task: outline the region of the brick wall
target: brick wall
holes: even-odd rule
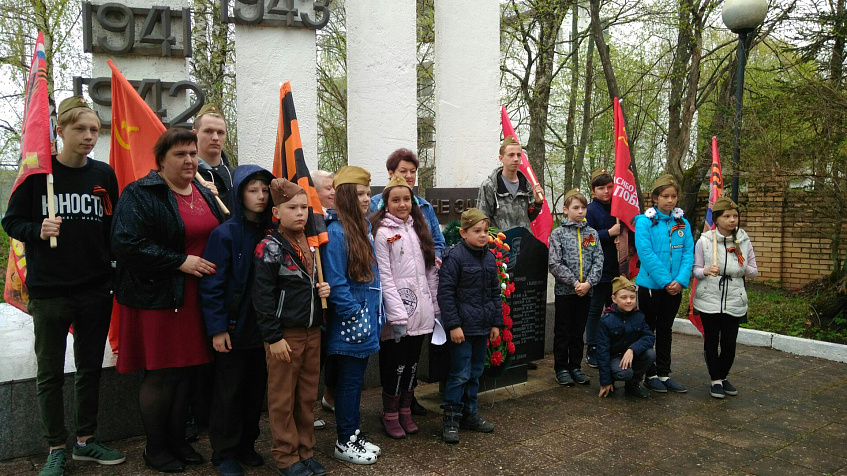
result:
[[[788,289],[798,288],[832,272],[833,265],[830,255],[831,242],[809,202],[825,203],[828,197],[816,197],[814,192],[791,190],[786,182],[766,185],[751,185],[747,194],[742,194],[739,200],[747,209],[742,215],[742,226],[750,236],[754,246],[759,272],[758,281],[773,281]],[[847,251],[847,240],[843,239],[841,249],[841,256]],[[847,239],[847,226],[841,231]]]
[[[765,184],[750,184],[748,193],[742,193],[739,199],[743,209],[741,216],[741,227],[748,233],[754,246],[759,274],[755,281],[779,285],[785,289],[796,289],[833,272],[833,265],[830,255],[831,240],[809,203],[814,202],[818,206],[833,197],[816,196],[815,192],[792,190],[787,181]],[[840,253],[843,259],[847,250],[847,223],[842,228],[842,243]],[[702,192],[698,197],[698,210],[705,210],[708,204],[708,193]],[[693,225],[694,230],[702,230],[703,213]],[[645,194],[643,202],[649,206],[651,202],[649,194]]]

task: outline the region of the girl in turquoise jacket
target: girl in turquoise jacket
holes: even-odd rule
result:
[[[680,190],[673,176],[667,173],[656,180],[652,188],[652,200],[654,206],[635,218],[635,243],[641,266],[635,283],[639,286],[638,297],[639,308],[643,311],[647,322],[656,337],[656,362],[646,371],[645,380],[649,389],[666,394],[668,390],[679,393],[687,392],[686,388],[669,377],[671,369],[672,326],[681,302],[682,290],[688,286],[693,262],[694,243],[690,225],[683,215],[683,211],[676,207]]]

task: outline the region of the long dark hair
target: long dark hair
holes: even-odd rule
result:
[[[737,208],[735,209],[739,214],[739,220],[737,225],[732,231],[732,240],[735,253],[739,263],[743,263],[743,258],[742,253],[740,247],[737,243],[737,232],[740,227],[740,213]],[[724,214],[727,210],[719,210],[717,211],[713,211],[713,222],[716,223],[717,219]],[[718,232],[717,225],[714,232],[716,233]]]
[[[374,280],[374,276],[371,266],[377,264],[373,250],[368,237],[366,225],[367,221],[363,218],[361,209],[359,204],[356,184],[347,183],[339,185],[336,189],[336,198],[335,209],[346,236],[347,244],[347,273],[350,278],[358,282],[370,282]]]
[[[411,196],[412,206],[410,215],[413,219],[413,228],[419,239],[423,255],[426,268],[428,269],[435,265],[435,255],[434,242],[429,227],[428,223],[416,201],[411,189],[408,189]],[[381,208],[370,217],[373,235],[376,236],[377,231],[386,215],[387,214],[388,202],[390,191],[396,188],[407,188],[400,186],[383,189],[382,197],[383,207]]]

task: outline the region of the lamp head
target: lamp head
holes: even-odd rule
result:
[[[725,25],[732,31],[736,33],[750,32],[763,23],[767,13],[768,0],[725,0],[722,10],[722,19]]]

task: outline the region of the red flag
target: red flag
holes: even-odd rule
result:
[[[531,231],[535,237],[548,246],[549,236],[552,231],[553,225],[553,218],[547,201],[545,197],[540,214],[531,222]],[[533,169],[528,161],[526,154],[522,149],[521,165],[519,169],[529,180],[533,187],[539,183]],[[501,106],[501,122],[504,137],[512,136],[517,140],[517,136],[511,122],[507,112],[505,106]]]
[[[723,183],[722,172],[716,137],[712,137],[712,161],[710,179],[710,190],[709,201],[704,226],[704,231],[714,230],[716,227],[712,217],[712,209],[716,200],[722,196],[723,192]],[[688,320],[703,334],[704,332],[700,316],[693,307],[693,301],[698,281],[695,277],[692,283],[690,292]]]
[[[611,215],[619,219],[620,223],[625,225],[616,241],[619,266],[622,273],[627,275],[628,279],[633,279],[638,273],[638,258],[635,252],[634,245],[629,238],[629,233],[634,232],[634,219],[640,212],[639,200],[634,175],[631,166],[631,157],[622,110],[620,106],[619,99],[614,97],[615,171],[614,182],[615,186],[611,202]]]
[[[111,83],[112,115],[110,153],[109,162],[115,171],[120,191],[130,183],[146,175],[153,169],[157,168],[152,150],[157,140],[166,129],[160,119],[121,73],[111,60],[106,60],[112,71]]]
[[[120,192],[130,183],[145,176],[153,169],[157,168],[152,150],[157,140],[166,129],[159,118],[122,74],[111,60],[106,61],[112,71],[111,84],[112,110],[111,121],[111,137],[109,162],[115,171]],[[111,324],[108,336],[113,353],[118,353],[119,317],[119,308],[115,300],[113,306]]]
[[[631,157],[624,122],[623,114],[617,96],[614,100],[615,165],[614,192],[611,201],[611,215],[619,219],[630,231],[634,231],[633,219],[640,213],[639,202],[634,176],[631,167]]]
[[[298,123],[291,90],[290,82],[286,82],[280,87],[279,106],[279,120],[272,172],[276,177],[283,177],[297,184],[306,191],[309,204],[309,216],[305,232],[309,246],[316,248],[328,242],[328,237],[322,207],[304,158]]]
[[[44,39],[43,33],[39,32],[35,46],[28,77],[25,96],[25,105],[20,144],[21,161],[17,177],[12,188],[12,194],[27,177],[36,174],[52,174],[49,104]],[[23,243],[11,239],[4,291],[5,301],[26,312],[28,294],[25,286],[26,272],[26,262]]]

